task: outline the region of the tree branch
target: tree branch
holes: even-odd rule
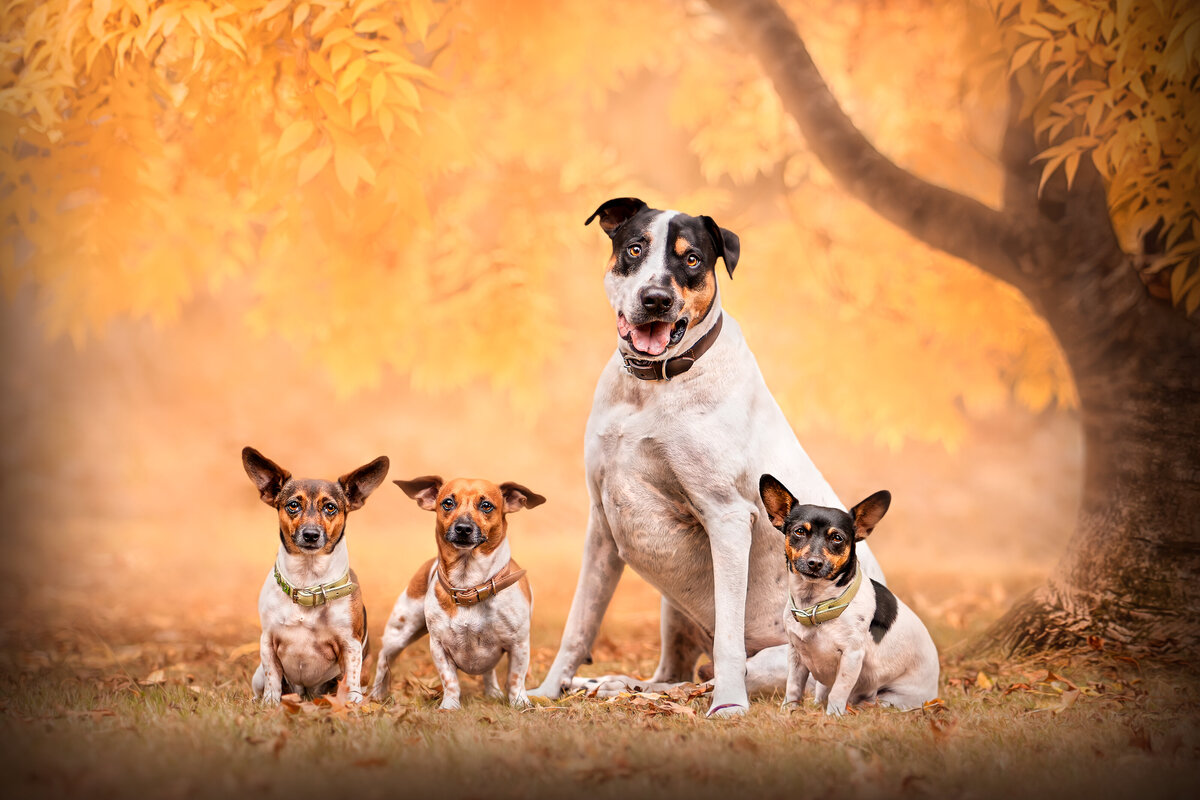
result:
[[[722,14],[734,32],[756,56],[777,91],[787,112],[796,120],[810,148],[841,185],[877,213],[926,244],[967,261],[1032,296],[1033,285],[1027,261],[1020,256],[1032,250],[1032,231],[1009,215],[994,210],[973,199],[922,180],[886,158],[863,135],[843,111],[822,78],[790,18],[775,0],[709,0],[710,7]]]

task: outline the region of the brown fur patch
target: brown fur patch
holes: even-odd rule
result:
[[[524,595],[528,603],[532,606],[532,593],[530,585],[527,574],[521,577],[518,582],[518,586]],[[510,559],[509,565],[510,571],[518,571],[520,568],[519,564],[514,559]]]
[[[715,276],[711,270],[704,275],[704,282],[699,289],[691,290],[679,287],[679,292],[683,299],[683,306],[682,315],[687,317],[689,321],[689,327],[694,327],[699,323],[710,308],[716,294],[716,283]]]
[[[675,243],[674,250],[676,254],[682,256],[686,251],[692,247],[692,243],[683,237],[678,237]]]
[[[831,575],[835,575],[839,573],[845,565],[849,558],[850,550],[848,547],[841,548],[841,553],[826,547],[823,551],[824,556],[828,559],[832,566]]]
[[[366,613],[361,591],[361,585],[350,594],[352,621],[352,631],[356,640],[362,641],[366,634]],[[352,568],[349,573],[351,581],[358,584],[357,576]]]
[[[617,258],[616,254],[613,254],[608,261],[606,265],[606,270],[610,271],[616,266],[617,262]]]
[[[424,598],[427,592],[432,570],[437,558],[432,558],[422,564],[410,581],[406,589],[407,596],[414,599],[420,599]]]
[[[805,530],[811,532],[812,528],[811,523],[805,521],[801,523],[801,525]]]
[[[439,605],[446,614],[452,618],[457,614],[458,607],[454,602],[449,592],[445,590],[439,582],[435,586],[435,596]]]

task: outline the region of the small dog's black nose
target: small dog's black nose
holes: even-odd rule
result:
[[[474,532],[474,526],[468,522],[456,522],[453,527],[453,532],[461,536],[468,536]]]
[[[671,293],[664,289],[655,287],[646,287],[640,293],[639,298],[646,311],[652,314],[660,314],[669,310],[673,303],[673,297]]]
[[[301,539],[307,544],[315,544],[319,540],[321,535],[319,531],[305,530],[301,530]]]
[[[816,572],[821,566],[821,561],[817,559],[807,559],[807,565],[810,570]]]

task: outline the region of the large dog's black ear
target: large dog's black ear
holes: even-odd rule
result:
[[[760,478],[760,495],[772,525],[781,531],[788,515],[791,511],[795,503],[795,498],[785,486],[770,474],[763,474]]]
[[[626,197],[610,199],[597,208],[595,212],[585,221],[585,225],[589,224],[598,217],[600,226],[611,239],[617,229],[630,218],[648,207],[646,203],[637,198]]]
[[[887,490],[882,490],[873,494],[859,503],[849,511],[854,520],[854,532],[856,541],[861,541],[871,534],[874,528],[883,517],[890,506],[891,496]]]
[[[274,507],[278,496],[283,486],[291,477],[291,473],[264,456],[254,448],[247,446],[242,449],[242,459],[244,468],[247,474],[258,489],[263,502]]]
[[[380,456],[369,463],[340,477],[338,481],[347,497],[348,509],[352,511],[361,508],[370,494],[382,483],[388,471],[390,464],[389,459],[385,456]]]
[[[731,231],[719,227],[715,221],[709,216],[700,216],[702,221],[712,240],[717,253],[725,262],[729,276],[732,277],[740,255],[740,238]]]

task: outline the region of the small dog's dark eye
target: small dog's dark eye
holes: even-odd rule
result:
[[[324,507],[324,512],[329,516],[334,516],[337,512],[337,506],[332,503],[326,503]]]
[[[686,259],[685,263],[690,267],[696,267],[699,263],[699,258],[693,253],[689,253]]]
[[[633,257],[639,257],[642,251],[642,248],[640,244],[634,244],[629,246],[628,251],[629,255]]]
[[[835,531],[831,535],[831,541],[837,544],[840,544],[844,542],[845,538],[842,533]]]
[[[455,501],[451,498],[447,498],[441,503],[441,507],[445,510],[448,511],[452,510],[455,506]]]
[[[299,511],[302,505],[296,500],[291,500],[285,506],[287,510],[294,513]]]
[[[486,513],[490,513],[495,507],[491,502],[487,500],[482,500],[479,505],[480,510]]]

